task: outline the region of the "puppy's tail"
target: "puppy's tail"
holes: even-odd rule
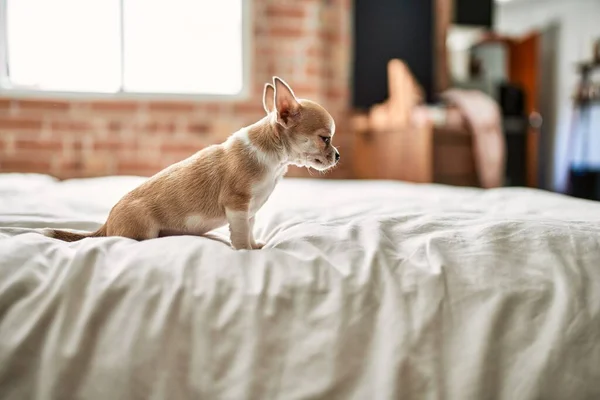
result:
[[[72,242],[81,240],[85,238],[94,237],[102,237],[106,236],[105,230],[105,226],[102,226],[100,229],[94,232],[84,234],[67,231],[52,229],[45,229],[43,232],[44,235],[48,237],[57,239],[68,242]]]

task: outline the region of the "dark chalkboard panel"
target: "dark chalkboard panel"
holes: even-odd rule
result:
[[[454,8],[455,12],[454,19],[454,23],[458,25],[463,25],[478,26],[492,28],[493,21],[494,5],[493,0],[454,0]]]
[[[435,4],[433,0],[354,0],[354,54],[352,86],[353,106],[359,109],[365,109],[388,98],[387,79],[387,62],[393,58],[402,59],[409,67],[422,87],[428,100],[432,101],[434,80],[434,45],[435,23],[433,12]]]

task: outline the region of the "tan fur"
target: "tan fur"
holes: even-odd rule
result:
[[[52,237],[63,241],[70,242],[81,240],[88,237],[100,237],[105,236],[104,226],[97,231],[92,233],[85,234],[67,231],[55,230],[46,230],[46,234]]]
[[[202,235],[211,230],[229,223],[233,247],[238,248],[259,248],[263,245],[253,239],[252,231],[255,211],[252,207],[260,208],[274,186],[287,170],[287,164],[294,164],[323,170],[335,165],[337,150],[330,144],[326,144],[322,136],[332,137],[335,129],[333,120],[326,110],[316,103],[308,100],[298,100],[285,82],[275,76],[273,85],[267,84],[264,89],[263,102],[267,115],[258,122],[235,133],[224,143],[211,146],[182,161],[167,167],[127,194],[113,207],[105,224],[96,232],[86,235],[51,229],[46,235],[66,241],[75,241],[87,237],[120,236],[138,240],[145,240],[167,235],[184,234]],[[190,221],[197,223],[197,227],[190,227]]]

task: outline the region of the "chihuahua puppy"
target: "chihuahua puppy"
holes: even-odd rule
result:
[[[120,236],[142,241],[163,236],[186,234],[201,235],[220,227],[229,224],[231,246],[235,249],[261,249],[264,244],[254,239],[253,230],[256,213],[265,203],[290,164],[324,171],[335,165],[340,160],[340,154],[332,144],[335,128],[334,120],[324,108],[315,102],[297,98],[291,88],[281,78],[273,77],[273,85],[265,84],[263,96],[263,105],[267,115],[259,121],[234,133],[222,144],[209,146],[186,159],[164,169],[124,196],[112,209],[105,224],[96,232],[85,234],[49,229],[44,232],[47,236],[67,241],[75,241],[88,237]]]

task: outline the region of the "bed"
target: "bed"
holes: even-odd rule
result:
[[[600,399],[600,204],[530,189],[510,188],[486,190],[384,181],[349,181],[284,179],[260,213],[256,223],[257,237],[268,242],[262,251],[234,251],[219,240],[191,236],[169,237],[143,242],[120,238],[95,238],[67,244],[39,234],[47,226],[93,231],[104,221],[112,204],[145,178],[115,177],[59,181],[42,174],[0,174],[0,399],[416,399]],[[224,229],[215,232],[216,239],[228,237]]]

